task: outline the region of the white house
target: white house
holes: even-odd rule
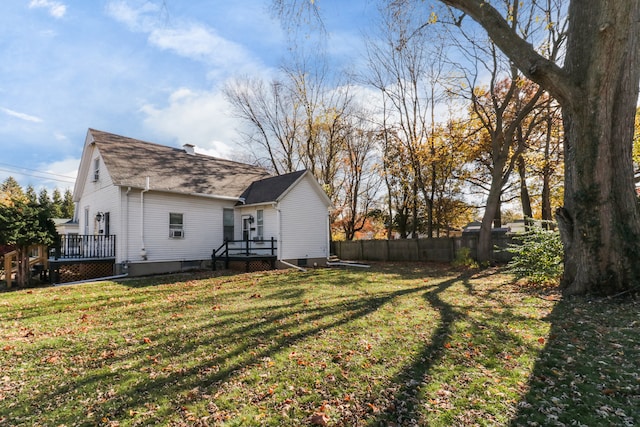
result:
[[[64,244],[58,256],[62,258],[113,258],[115,274],[139,275],[182,270],[186,268],[210,265],[213,251],[223,248],[217,255],[224,257],[235,247],[238,255],[273,255],[280,265],[324,265],[329,254],[329,199],[314,177],[307,170],[273,177],[263,169],[250,165],[195,153],[193,145],[185,145],[182,150],[92,129],[88,129],[74,192],[80,241]]]

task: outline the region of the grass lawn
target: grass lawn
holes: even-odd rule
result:
[[[640,303],[580,299],[560,300],[553,292],[519,287],[499,271],[467,272],[431,265],[405,264],[379,264],[370,269],[269,272],[232,276],[212,276],[208,273],[127,280],[0,293],[0,426],[150,425],[299,426],[392,426],[547,425],[608,426],[640,425]]]

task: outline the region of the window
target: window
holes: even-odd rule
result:
[[[104,225],[104,234],[109,235],[110,235],[110,214],[109,212],[105,212],[103,217]]]
[[[264,221],[263,217],[264,211],[262,210],[257,210],[256,217],[257,232],[256,239],[259,240],[264,240],[264,232],[263,234],[264,226]]]
[[[184,238],[183,221],[183,213],[169,213],[169,238]]]
[[[100,160],[101,159],[97,158],[95,159],[94,160],[94,174],[93,181],[95,182],[99,180],[100,164]]]
[[[234,209],[223,209],[223,239],[226,241],[234,240]]]

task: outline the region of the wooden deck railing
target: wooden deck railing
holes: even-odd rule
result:
[[[277,240],[273,238],[269,240],[227,240],[219,247],[213,251],[212,256],[213,269],[216,270],[216,261],[220,260],[224,260],[227,268],[230,260],[246,259],[251,257],[256,258],[274,258],[277,254]]]
[[[62,259],[92,259],[115,258],[116,254],[116,235],[61,235],[60,244],[50,250],[50,258],[55,260]]]
[[[31,253],[29,259],[29,267],[40,266],[40,271],[44,271],[48,268],[47,251],[46,246],[42,245],[35,245],[29,248]],[[11,288],[13,280],[12,275],[17,272],[17,268],[18,260],[16,251],[5,253],[4,258],[4,268],[5,280],[8,288]]]

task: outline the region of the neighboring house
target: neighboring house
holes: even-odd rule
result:
[[[65,218],[52,218],[55,225],[57,233],[60,235],[76,235],[79,233],[78,222],[73,219]]]
[[[81,245],[88,250],[87,243],[113,246],[113,250],[103,252],[107,258],[113,258],[115,274],[126,273],[134,275],[179,271],[189,267],[202,267],[211,263],[212,252],[229,240],[242,247],[242,240],[253,249],[267,249],[276,241],[276,257],[281,265],[291,264],[300,265],[325,264],[329,253],[329,199],[314,177],[306,170],[279,176],[271,176],[263,168],[195,153],[193,145],[185,145],[182,150],[96,130],[88,129],[73,197],[75,202],[80,236],[85,236]]]

